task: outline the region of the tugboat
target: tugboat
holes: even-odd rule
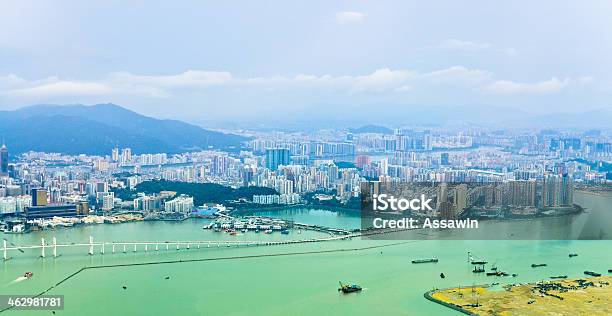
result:
[[[531,266],[532,268],[541,267],[547,266],[547,264],[543,263],[541,264],[531,264]]]
[[[340,281],[339,280],[340,288],[338,288],[338,291],[341,291],[346,294],[348,293],[357,292],[361,291],[362,289],[359,285],[353,284],[352,285],[344,284]]]
[[[29,279],[30,278],[34,275],[33,274],[32,272],[25,272],[24,277]]]
[[[589,271],[584,271],[584,274],[589,275],[595,277],[600,277],[601,275],[600,273]]]
[[[413,265],[414,264],[427,263],[437,263],[439,260],[436,258],[429,258],[427,259],[420,259],[412,260]]]

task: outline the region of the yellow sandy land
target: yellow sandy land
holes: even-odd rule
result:
[[[612,276],[602,276],[582,279],[593,282],[595,286],[582,289],[570,290],[562,293],[552,289],[548,293],[560,296],[563,300],[553,297],[540,294],[538,290],[534,290],[536,284],[529,284],[510,287],[505,290],[490,290],[480,287],[455,288],[438,291],[432,294],[434,298],[450,304],[459,305],[465,310],[478,315],[519,315],[523,316],[540,315],[587,315],[591,316],[602,315],[612,315]],[[545,282],[559,283],[566,286],[577,285],[577,281],[573,280],[553,280]],[[476,307],[468,306],[477,302],[482,306]]]

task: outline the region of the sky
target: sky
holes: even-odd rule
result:
[[[375,120],[379,119],[412,120],[422,112],[441,108],[472,113],[501,109],[536,114],[612,110],[612,2],[606,1],[183,1],[6,1],[0,1],[0,110],[9,110],[33,104],[78,104],[114,103],[147,115],[198,122],[217,121],[282,121],[328,119]]]

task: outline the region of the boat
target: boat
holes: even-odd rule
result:
[[[29,278],[31,278],[33,275],[33,273],[31,272],[25,272],[24,277]]]
[[[608,269],[608,273],[612,273],[612,269]]]
[[[600,273],[589,271],[584,271],[584,274],[589,275],[595,277],[600,277],[601,275]]]
[[[267,234],[271,234],[273,231],[270,229],[266,229],[268,230],[265,230],[266,235]]]
[[[342,284],[342,282],[339,282],[340,286],[340,288],[338,288],[338,291],[341,291],[346,294],[347,293],[358,292],[362,290],[362,288],[358,285],[354,284],[350,285],[346,284]]]
[[[426,259],[420,259],[412,260],[413,265],[414,264],[427,263],[437,263],[439,260],[436,258],[428,258]]]
[[[560,275],[558,276],[552,276],[549,278],[554,279],[565,279],[569,276],[565,275]]]
[[[242,229],[242,233],[246,233],[247,231],[246,227],[245,229]]]
[[[482,259],[474,259],[474,257],[471,252],[468,252],[468,262],[469,262],[474,265],[484,265],[488,263],[488,262]]]
[[[285,229],[281,231],[281,234],[286,234],[284,235],[289,234],[289,230]]]
[[[500,271],[497,271],[493,272],[487,272],[486,275],[489,276],[509,276],[509,274],[505,272]]]
[[[569,255],[570,259],[571,257],[575,257],[579,255],[575,253],[570,253]]]
[[[481,267],[473,267],[475,268],[471,271],[474,273],[481,273],[485,272],[485,269]]]
[[[531,264],[531,266],[532,268],[541,267],[547,266],[547,264],[543,263],[541,264]]]

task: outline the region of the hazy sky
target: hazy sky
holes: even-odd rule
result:
[[[0,110],[42,103],[116,103],[145,114],[196,121],[215,120],[289,120],[346,115],[352,118],[363,118],[383,112],[407,116],[412,110],[441,106],[487,110],[498,105],[538,113],[612,108],[612,1],[462,1],[196,1],[18,1],[0,1]]]

